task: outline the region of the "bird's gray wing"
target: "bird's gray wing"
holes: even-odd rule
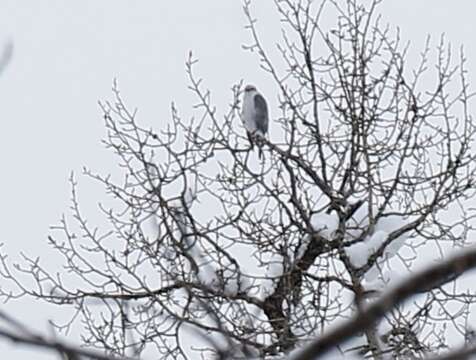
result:
[[[268,110],[267,106],[266,101],[262,95],[258,94],[257,93],[254,97],[255,115],[255,120],[257,129],[261,131],[264,134],[266,134],[268,130]]]

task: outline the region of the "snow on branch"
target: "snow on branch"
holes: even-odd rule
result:
[[[321,358],[328,351],[342,343],[358,333],[370,328],[372,326],[390,310],[408,298],[416,294],[429,291],[433,289],[441,286],[449,281],[453,280],[465,272],[476,267],[476,248],[472,247],[446,261],[430,267],[410,277],[384,294],[377,300],[371,304],[348,321],[328,332],[311,343],[295,356],[292,360],[308,360]]]
[[[476,346],[474,345],[472,346],[464,346],[456,350],[448,352],[446,354],[434,357],[428,357],[424,359],[428,360],[466,360],[470,359],[469,355],[473,355],[476,354]]]

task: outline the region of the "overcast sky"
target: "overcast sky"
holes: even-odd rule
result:
[[[0,0],[0,45],[11,39],[15,46],[11,64],[0,77],[0,216],[2,227],[0,242],[5,244],[3,250],[15,259],[20,250],[32,255],[51,256],[46,244],[47,229],[67,210],[70,187],[66,180],[72,170],[79,174],[83,164],[106,173],[112,168],[111,157],[99,143],[104,131],[97,100],[109,98],[112,79],[117,78],[124,97],[131,106],[139,108],[139,117],[159,129],[168,123],[170,101],[175,101],[183,114],[190,114],[192,102],[184,70],[184,63],[190,49],[200,60],[197,70],[211,90],[217,103],[227,105],[230,87],[241,79],[255,84],[267,95],[272,114],[277,91],[269,77],[258,68],[255,58],[240,47],[250,39],[244,28],[245,21],[239,0],[164,1],[158,0],[88,0],[76,1]],[[471,84],[476,78],[476,26],[474,20],[476,2],[469,0],[453,2],[446,0],[388,0],[380,9],[387,21],[402,28],[402,39],[411,40],[415,51],[428,33],[435,35],[435,40],[443,31],[455,46],[465,45]],[[46,329],[47,319],[61,318],[62,309],[44,306],[35,300],[24,300],[5,305],[10,313],[38,329]],[[271,48],[279,37],[279,23],[271,0],[255,1],[256,14],[266,47]],[[32,359],[32,353],[0,340],[0,353],[4,359]],[[101,189],[80,181],[80,194],[86,209],[94,206],[101,193]],[[57,359],[56,355],[46,354],[39,356],[35,350],[34,359]],[[53,255],[47,261],[56,262]]]

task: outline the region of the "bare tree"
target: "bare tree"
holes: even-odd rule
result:
[[[469,110],[471,94],[466,81],[465,58],[462,49],[456,57],[442,37],[433,50],[429,38],[417,62],[408,61],[409,45],[401,41],[399,32],[382,22],[377,9],[382,0],[274,1],[283,23],[282,40],[278,46],[279,59],[270,55],[260,38],[249,0],[243,3],[252,42],[245,48],[257,54],[260,66],[275,82],[279,108],[271,111],[270,139],[262,139],[265,156],[262,162],[250,148],[240,116],[241,82],[232,87],[229,108],[220,111],[213,103],[211,93],[194,71],[195,59],[191,54],[186,64],[191,89],[197,98],[195,118],[184,120],[172,105],[170,127],[156,130],[143,127],[136,113],[125,104],[115,83],[113,100],[100,103],[107,131],[104,144],[117,155],[123,180],[84,169],[86,175],[104,185],[113,202],[99,207],[110,226],[102,230],[89,224],[79,207],[75,180],[72,176],[71,218],[63,217],[48,241],[64,258],[64,271],[58,274],[33,257],[12,268],[3,256],[2,276],[15,284],[17,292],[3,291],[3,297],[32,296],[54,304],[73,307],[71,321],[58,328],[66,331],[79,318],[84,327],[83,344],[113,355],[167,359],[210,358],[270,358],[287,354],[314,338],[318,339],[296,358],[311,359],[334,347],[345,354],[398,359],[431,357],[462,341],[472,343],[471,314],[476,298],[458,277],[476,264],[473,251],[423,272],[388,292],[399,274],[413,274],[417,265],[446,256],[451,249],[469,244],[473,228],[476,162],[471,150],[476,129]],[[333,28],[321,26],[321,17],[336,19]],[[26,275],[34,279],[34,286],[22,279]],[[333,333],[331,329],[341,322],[345,323]]]

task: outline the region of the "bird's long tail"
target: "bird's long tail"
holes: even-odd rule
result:
[[[254,149],[254,145],[256,144],[258,148],[258,156],[260,160],[264,159],[263,147],[264,145],[260,137],[254,134],[252,134],[248,132],[247,134],[250,144],[250,150],[252,150]]]
[[[258,144],[258,155],[260,160],[263,160],[264,158],[263,148],[263,144],[258,143],[257,146]]]
[[[250,145],[250,150],[253,150],[254,145],[253,136],[248,132],[247,131],[247,135]]]

